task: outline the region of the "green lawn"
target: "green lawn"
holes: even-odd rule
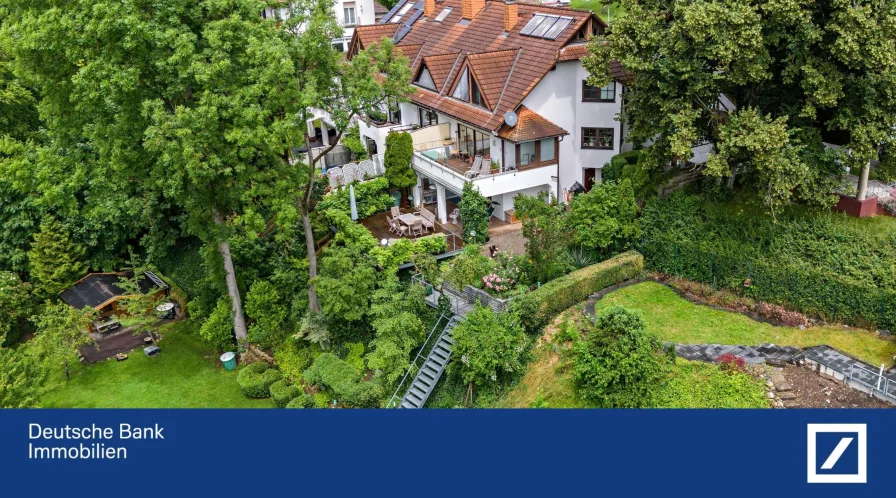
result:
[[[827,344],[877,365],[881,363],[890,364],[896,351],[896,343],[878,336],[873,332],[832,325],[804,329],[772,326],[737,313],[722,311],[689,302],[667,287],[653,282],[645,282],[620,289],[609,294],[597,303],[597,309],[618,305],[641,311],[648,330],[664,340],[685,343],[710,343],[756,345],[764,342],[802,347]],[[658,406],[666,408],[693,408],[766,407],[763,382],[746,375],[731,376],[723,373],[714,365],[678,359],[665,382],[658,389]],[[588,406],[577,397],[573,383],[571,357],[565,348],[542,339],[533,352],[534,356],[520,381],[503,394],[494,406],[511,408],[548,407],[553,408],[578,408]],[[583,308],[581,304],[570,308],[554,324],[581,322]]]
[[[618,290],[607,295],[595,305],[598,310],[617,304],[642,311],[648,329],[665,341],[700,344],[713,343],[740,345],[757,345],[761,343],[770,343],[800,347],[827,344],[876,365],[883,363],[889,365],[896,351],[896,342],[879,337],[874,332],[833,325],[803,329],[788,327],[778,327],[757,321],[737,313],[716,310],[707,306],[697,305],[681,298],[670,288],[654,282],[646,282]]]
[[[570,7],[574,9],[586,10],[590,10],[596,13],[603,20],[609,24],[615,19],[624,14],[624,10],[621,9],[619,5],[615,3],[610,5],[609,12],[605,11],[602,2],[598,0],[571,0]]]
[[[42,407],[63,408],[260,408],[273,406],[271,399],[254,400],[243,397],[236,381],[237,371],[225,371],[218,360],[218,355],[201,342],[195,324],[188,321],[173,324],[162,330],[164,337],[159,343],[162,354],[155,358],[149,359],[139,350],[131,353],[129,359],[123,362],[107,361],[88,366],[75,366],[71,381],[66,382],[61,371],[53,378],[41,401]]]

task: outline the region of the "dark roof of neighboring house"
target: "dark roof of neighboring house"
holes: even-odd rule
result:
[[[436,91],[418,87],[411,99],[417,104],[434,109],[485,130],[498,131],[503,125],[504,115],[509,111],[517,111],[525,98],[560,59],[561,48],[573,42],[577,32],[589,22],[601,33],[607,25],[591,12],[551,6],[517,3],[518,20],[511,30],[504,32],[505,2],[489,0],[471,20],[462,22],[462,0],[437,0],[433,20],[421,15],[405,32],[405,27],[412,17],[409,12],[397,23],[389,23],[356,27],[352,49],[362,49],[386,35],[398,40],[396,44],[408,58],[415,78],[422,64],[426,64],[436,84]],[[519,34],[536,13],[569,17],[573,20],[553,39],[539,38]],[[451,97],[458,78],[469,66],[490,108],[483,108]],[[440,23],[434,19],[448,7],[453,8]],[[396,13],[408,0],[403,0],[391,10]],[[418,2],[414,8],[421,9],[423,2]],[[415,47],[406,53],[404,46]]]
[[[516,125],[512,128],[505,124],[498,132],[498,136],[506,140],[517,143],[527,141],[564,135],[569,133],[559,126],[531,110],[525,106],[521,106],[517,112],[518,120]]]
[[[90,307],[97,309],[104,307],[114,300],[125,295],[125,291],[117,285],[122,277],[129,278],[133,274],[121,273],[92,273],[81,279],[71,287],[60,294],[61,299],[72,307],[79,309]],[[168,285],[152,272],[147,271],[144,277],[138,283],[141,292],[146,293],[156,289],[168,289]]]

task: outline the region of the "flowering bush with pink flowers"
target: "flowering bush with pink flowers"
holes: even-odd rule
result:
[[[505,252],[500,252],[496,257],[494,261],[494,266],[491,272],[482,277],[482,288],[487,292],[498,297],[506,297],[519,287],[522,283],[523,275],[516,258]]]

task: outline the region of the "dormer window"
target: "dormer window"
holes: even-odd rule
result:
[[[484,108],[488,108],[488,104],[484,98],[478,84],[468,68],[465,68],[458,80],[454,91],[452,97]]]
[[[487,107],[475,79],[471,78],[470,82],[471,90],[471,101],[472,103],[481,107]]]
[[[419,71],[417,77],[414,81],[414,84],[427,89],[434,91],[436,90],[435,84],[430,72],[424,64]]]

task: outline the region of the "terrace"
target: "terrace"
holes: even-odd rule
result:
[[[410,235],[401,236],[390,231],[390,226],[388,220],[389,212],[380,212],[358,221],[362,225],[369,230],[376,239],[381,241],[385,239],[390,246],[396,240],[403,238],[411,240],[418,238]],[[433,229],[425,233],[421,236],[441,234],[445,234],[447,247],[446,252],[438,256],[441,257],[452,254],[462,249],[464,245],[460,228],[456,225],[439,223],[436,219]],[[403,207],[399,210],[403,214],[415,214],[420,210]]]

